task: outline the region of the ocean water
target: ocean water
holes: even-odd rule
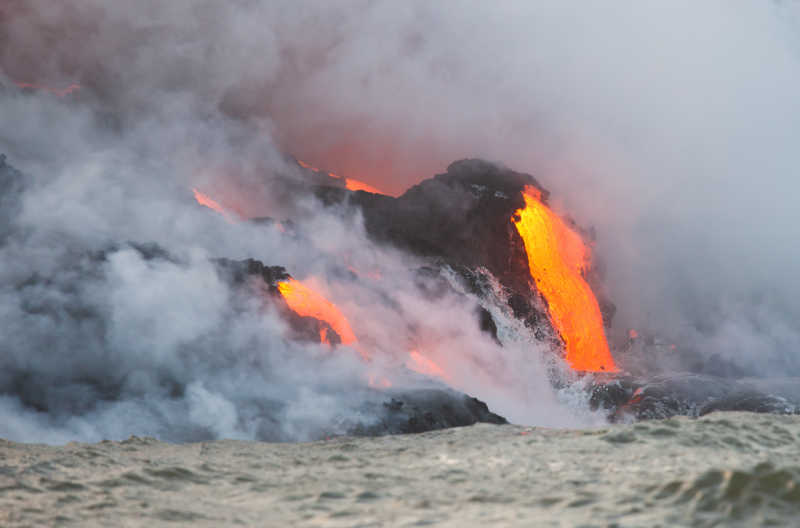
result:
[[[800,417],[744,413],[715,413],[696,419],[684,417],[582,430],[564,430],[483,424],[420,434],[364,438],[341,437],[312,443],[266,443],[225,440],[206,443],[171,444],[137,436],[124,441],[48,446],[0,441],[0,526],[151,526],[155,525],[376,527],[383,526],[549,526],[557,527],[800,526]]]

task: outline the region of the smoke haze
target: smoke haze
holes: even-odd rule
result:
[[[301,277],[321,277],[320,285],[392,358],[405,349],[384,329],[430,329],[431,354],[454,371],[454,387],[474,393],[514,421],[567,426],[595,419],[579,411],[562,418],[564,405],[547,385],[545,364],[527,359],[528,342],[496,347],[488,337],[454,322],[471,318],[477,299],[447,296],[436,301],[400,296],[388,307],[385,292],[413,290],[410,258],[371,245],[358,220],[344,211],[319,213],[314,202],[287,203],[263,184],[268,175],[292,176],[297,169],[284,153],[396,194],[463,157],[483,157],[535,175],[553,193],[554,207],[595,228],[609,293],[618,308],[613,335],[635,328],[689,352],[655,362],[677,370],[718,357],[744,375],[800,375],[800,284],[795,278],[800,228],[797,136],[800,126],[800,7],[789,3],[674,2],[660,7],[631,1],[599,6],[525,2],[255,1],[192,1],[10,0],[0,7],[0,150],[22,174],[0,167],[5,195],[0,197],[0,319],[4,333],[2,382],[9,386],[20,371],[32,375],[43,393],[0,397],[1,436],[57,442],[183,430],[172,439],[223,436],[306,440],[357,418],[366,372],[354,355],[325,356],[316,346],[292,344],[279,317],[221,281],[208,258],[255,258]],[[272,230],[225,222],[194,204],[190,191],[194,186],[250,216],[302,217],[302,240],[291,243]],[[323,281],[345,257],[388,278],[383,287]],[[19,91],[19,81],[60,89],[79,82],[81,89],[63,98],[45,90]],[[100,395],[83,391],[104,385],[125,395],[116,404],[94,404]],[[486,378],[469,362],[485,356],[488,349],[502,358]],[[149,259],[134,245],[156,243],[171,255]],[[263,423],[264,402],[280,407],[280,425]]]

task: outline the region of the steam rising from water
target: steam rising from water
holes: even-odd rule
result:
[[[237,297],[212,269],[208,257],[251,258],[285,266],[296,276],[326,276],[344,257],[394,272],[393,292],[414,283],[405,257],[380,251],[354,232],[359,223],[343,214],[318,214],[312,204],[288,204],[263,182],[266,174],[292,174],[280,152],[290,152],[319,166],[396,193],[459,158],[482,156],[537,175],[580,223],[596,225],[620,333],[629,327],[663,336],[702,361],[716,354],[748,374],[800,374],[800,293],[794,275],[798,234],[797,132],[800,128],[800,11],[791,4],[673,3],[662,8],[635,3],[616,9],[536,3],[318,2],[194,1],[114,3],[91,0],[12,0],[0,8],[0,150],[25,174],[26,190],[2,206],[0,232],[0,284],[3,378],[32,371],[41,406],[68,405],[57,413],[37,414],[10,395],[0,400],[5,436],[53,441],[162,431],[178,423],[186,434],[307,438],[330,426],[330,416],[352,419],[361,394],[340,389],[363,386],[363,366],[346,352],[333,356],[282,339],[283,325],[253,299]],[[449,298],[436,302],[399,298],[400,308],[388,308],[379,286],[324,284],[384,347],[398,336],[380,334],[426,322],[440,337],[455,332],[455,341],[439,340],[438,360],[461,365],[463,385],[513,420],[560,425],[561,410],[527,344],[506,346],[499,371],[521,374],[509,395],[451,356],[482,357],[492,342],[448,322],[456,309],[469,317],[471,307]],[[266,229],[223,222],[193,203],[191,189],[197,187],[250,216],[304,213],[304,241],[293,244]],[[87,381],[105,380],[125,397],[118,404],[93,406],[98,394],[85,393]],[[82,89],[61,99],[46,91],[19,94],[15,81],[62,87],[78,82]],[[147,260],[126,242],[160,244],[175,257]],[[266,401],[284,405],[279,413],[262,413]],[[33,274],[53,281],[19,287]],[[672,369],[685,367],[682,355],[666,362]],[[263,424],[264,414],[280,416],[280,424]]]

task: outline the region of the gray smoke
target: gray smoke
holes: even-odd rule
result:
[[[303,211],[305,239],[290,244],[276,232],[245,224],[229,224],[195,205],[190,191],[194,186],[252,216],[286,217],[287,205],[264,180],[296,171],[283,152],[397,193],[462,157],[484,157],[536,175],[556,198],[555,206],[597,229],[609,290],[619,309],[614,335],[632,327],[677,344],[697,358],[721,357],[745,374],[800,374],[800,292],[793,278],[798,233],[797,132],[800,128],[800,9],[789,3],[583,6],[519,2],[443,2],[147,1],[110,4],[99,0],[10,0],[0,7],[0,149],[23,174],[24,192],[6,168],[0,215],[0,318],[6,335],[2,351],[6,378],[29,372],[41,392],[2,398],[3,436],[52,441],[163,432],[169,424],[218,436],[309,438],[333,427],[330,416],[352,421],[358,390],[349,397],[341,387],[364,387],[365,367],[347,353],[334,356],[285,340],[283,323],[256,299],[240,298],[214,272],[209,257],[251,258],[286,266],[295,276],[321,276],[320,288],[345,304],[392,359],[406,350],[411,329],[427,323],[435,359],[462,370],[454,382],[520,422],[558,424],[562,410],[546,384],[545,367],[512,345],[500,350],[452,322],[454,310],[472,313],[462,302],[399,299],[400,308],[387,308],[384,295],[412,285],[407,257],[372,247],[349,214],[319,213],[314,203],[295,204],[292,213]],[[346,257],[397,281],[386,286],[353,286],[324,278]],[[43,89],[20,93],[15,81],[61,88],[78,81],[82,89],[63,99]],[[479,358],[490,350],[502,359],[482,375],[459,357]],[[170,251],[171,258],[147,259],[134,245],[151,242]],[[106,379],[110,390],[124,392],[113,405],[92,392]],[[280,417],[269,434],[263,433],[265,415]],[[671,368],[685,368],[682,357],[663,361]],[[265,412],[265,401],[280,407],[280,412]],[[384,329],[403,328],[401,339]]]

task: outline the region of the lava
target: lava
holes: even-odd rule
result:
[[[233,223],[247,217],[238,211],[238,209],[234,210],[229,207],[224,206],[219,202],[195,188],[193,188],[194,197],[198,203],[224,216],[229,222]],[[278,224],[278,229],[282,230],[283,226]]]
[[[387,194],[373,186],[362,181],[350,178],[344,178],[332,172],[328,172],[327,175],[332,178],[343,181],[347,189],[351,191],[363,191],[375,194],[387,195]],[[317,173],[321,172],[319,168],[315,167],[310,164],[298,159],[296,160],[298,165],[303,168]]]
[[[406,365],[409,369],[421,374],[439,378],[444,380],[448,380],[448,377],[443,369],[433,361],[420,353],[416,350],[411,350],[409,353],[409,359],[406,363]]]
[[[303,317],[312,317],[325,322],[338,334],[342,344],[349,345],[355,344],[357,340],[347,319],[335,305],[309,287],[293,278],[278,283],[278,289],[291,310]],[[320,330],[320,342],[325,343],[330,343],[326,330]],[[364,356],[364,351],[359,352]]]
[[[45,91],[62,98],[75,92],[80,90],[81,86],[75,82],[65,88],[61,89],[54,88],[41,85],[35,83],[21,82],[15,82],[16,86],[22,89],[37,90]]]
[[[363,191],[375,194],[385,194],[377,188],[366,183],[361,181],[349,178],[344,178],[345,185],[348,190],[355,191]]]
[[[540,191],[531,186],[526,186],[523,192],[525,208],[517,210],[512,219],[523,241],[528,258],[530,272],[538,290],[547,302],[550,318],[565,342],[566,360],[574,370],[596,372],[614,372],[618,371],[610,352],[603,328],[603,321],[598,303],[583,274],[589,268],[590,252],[580,235],[571,228],[542,202]]]
[[[195,188],[193,191],[195,198],[198,203],[215,211],[221,214],[225,215],[227,214],[224,208],[217,202],[208,196],[202,193]]]
[[[319,168],[314,167],[307,163],[299,159],[295,161],[303,168],[311,170],[314,172],[319,172]]]

